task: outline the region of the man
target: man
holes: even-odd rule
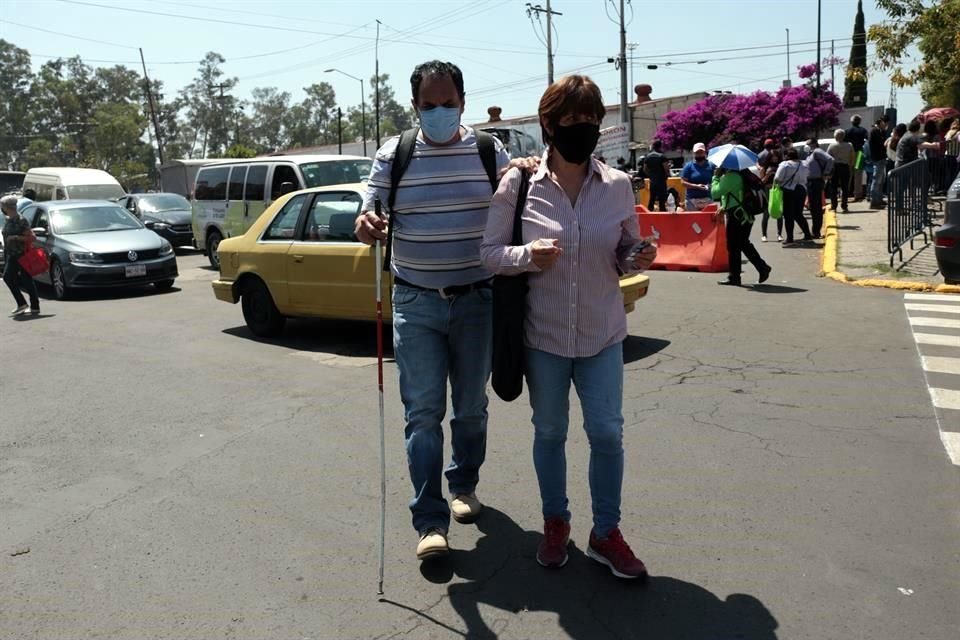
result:
[[[644,169],[649,182],[650,191],[647,209],[653,212],[655,200],[659,205],[659,211],[667,211],[668,183],[670,161],[662,154],[662,144],[661,140],[655,140],[652,145],[652,151],[647,154],[644,159]]]
[[[844,213],[848,212],[849,189],[851,184],[850,176],[855,157],[855,153],[852,144],[845,140],[845,130],[837,129],[834,133],[835,142],[830,144],[827,149],[827,153],[833,158],[834,164],[833,172],[829,186],[829,193],[833,210],[837,212],[838,192],[842,192],[841,205],[840,211]]]
[[[2,235],[5,254],[5,264],[3,279],[14,297],[18,306],[9,314],[14,317],[23,314],[29,309],[20,288],[27,291],[30,301],[30,313],[37,316],[40,312],[36,286],[31,276],[25,272],[19,263],[19,258],[25,254],[27,244],[34,237],[28,221],[17,212],[17,196],[9,195],[0,199],[0,208],[5,218],[5,223],[2,229]]]
[[[481,264],[479,249],[492,193],[490,179],[479,154],[476,131],[459,123],[464,109],[464,88],[461,70],[451,63],[432,61],[419,65],[411,75],[412,103],[421,121],[413,155],[397,189],[394,211],[389,212],[393,247],[391,269],[394,277],[393,304],[394,349],[399,372],[400,395],[404,405],[406,449],[414,496],[410,504],[413,525],[419,536],[416,554],[421,560],[449,553],[447,534],[451,512],[456,521],[466,523],[478,518],[482,505],[474,493],[485,454],[487,423],[486,384],[490,374],[492,339],[491,275]],[[356,222],[356,236],[367,245],[386,238],[387,223],[375,215],[375,198],[387,204],[391,185],[391,167],[397,156],[397,138],[387,141],[376,154],[362,211]],[[445,472],[452,498],[449,506],[442,493],[443,431],[448,377],[450,382],[453,414],[450,424],[453,457]],[[495,141],[497,169],[505,167],[510,160],[500,141]]]
[[[822,239],[823,207],[823,197],[825,180],[832,174],[834,161],[832,157],[820,148],[816,137],[811,137],[806,144],[807,157],[804,162],[808,170],[807,187],[807,197],[811,214],[812,226],[811,232],[814,239]]]
[[[771,138],[767,138],[764,142],[763,149],[759,154],[757,163],[761,170],[765,169],[771,165],[771,155],[775,153],[776,147],[774,140]],[[779,163],[779,159],[773,166],[774,170]]]
[[[16,207],[18,212],[22,212],[36,200],[36,193],[34,189],[30,188],[23,189],[22,196],[17,200]]]
[[[790,150],[795,148],[792,138],[788,136],[784,136],[781,140],[781,152],[783,157],[786,158],[787,154]],[[797,149],[800,161],[805,160],[806,156],[805,148],[801,147]]]
[[[855,160],[851,166],[850,193],[854,195],[854,202],[859,202],[864,198],[863,187],[863,183],[864,171],[862,167],[862,163],[857,163],[856,159],[863,150],[865,144],[868,137],[868,132],[864,127],[860,126],[861,118],[858,114],[851,117],[851,126],[845,132],[845,140],[851,144],[853,148]],[[857,164],[861,165],[858,169]]]
[[[874,167],[874,171],[870,194],[870,208],[879,210],[887,205],[883,200],[884,186],[886,175],[886,164],[887,156],[885,147],[887,124],[886,120],[878,119],[870,130],[869,141],[870,159]]]
[[[902,137],[899,142],[896,149],[896,168],[918,159],[920,149],[939,149],[939,144],[934,142],[924,142],[921,133],[921,123],[915,119],[909,123],[907,134]]]

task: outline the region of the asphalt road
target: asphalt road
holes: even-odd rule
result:
[[[165,295],[143,290],[63,302],[45,301],[40,319],[4,322],[0,368],[0,639],[540,638],[706,640],[955,638],[960,624],[960,472],[944,452],[900,293],[847,287],[815,278],[817,251],[759,245],[775,268],[768,287],[716,287],[716,274],[653,272],[650,294],[632,315],[626,350],[626,479],[622,529],[654,576],[647,586],[619,582],[583,554],[590,526],[586,444],[575,400],[568,459],[574,547],[567,568],[548,573],[533,561],[541,526],[526,396],[511,404],[491,400],[488,456],[478,493],[490,507],[475,526],[452,525],[450,562],[421,567],[415,559],[395,366],[387,370],[388,512],[385,597],[377,598],[378,454],[374,327],[300,320],[278,341],[256,341],[243,325],[240,308],[215,301],[208,283],[214,276],[199,255],[181,255],[178,288]]]

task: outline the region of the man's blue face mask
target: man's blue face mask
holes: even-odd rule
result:
[[[460,124],[460,108],[436,106],[428,110],[421,110],[419,114],[421,127],[424,135],[432,141],[440,143],[448,142],[457,134]]]

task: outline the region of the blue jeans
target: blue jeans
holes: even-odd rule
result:
[[[871,185],[870,197],[871,203],[880,203],[883,199],[886,174],[886,165],[884,161],[874,163],[874,168],[873,179]]]
[[[485,456],[487,424],[487,405],[486,384],[490,375],[492,328],[492,290],[475,289],[465,294],[444,299],[436,292],[395,285],[393,292],[393,318],[394,350],[399,372],[399,388],[405,411],[405,437],[409,471],[415,495],[410,504],[413,526],[421,534],[431,527],[448,528],[451,513],[442,492],[443,449],[444,436],[442,427],[447,405],[447,382],[450,382],[453,414],[451,420],[452,460],[445,473],[451,494],[467,494],[474,491]]]
[[[624,461],[622,441],[623,358],[622,343],[617,343],[594,356],[583,358],[566,358],[530,348],[526,350],[526,377],[533,414],[534,434],[533,456],[539,484],[544,518],[561,517],[570,521],[566,488],[566,465],[565,448],[569,419],[569,388],[572,379],[582,406],[585,430],[590,444],[589,481],[592,500],[593,532],[603,538],[619,524]]]

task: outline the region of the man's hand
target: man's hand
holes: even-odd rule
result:
[[[538,170],[542,159],[538,156],[527,156],[529,157],[512,159],[507,166],[502,169],[498,175],[498,179],[502,179],[505,174],[512,168],[518,168],[530,174],[532,174]]]
[[[554,264],[561,254],[562,250],[558,245],[559,241],[556,239],[541,239],[533,242],[531,261],[542,271],[548,269]]]
[[[657,254],[657,246],[650,244],[643,248],[635,257],[633,263],[634,268],[641,271],[647,270],[654,261]]]
[[[386,234],[387,222],[373,213],[368,211],[363,211],[357,218],[355,222],[355,234],[360,241],[368,245],[373,245],[378,240],[386,240]]]

